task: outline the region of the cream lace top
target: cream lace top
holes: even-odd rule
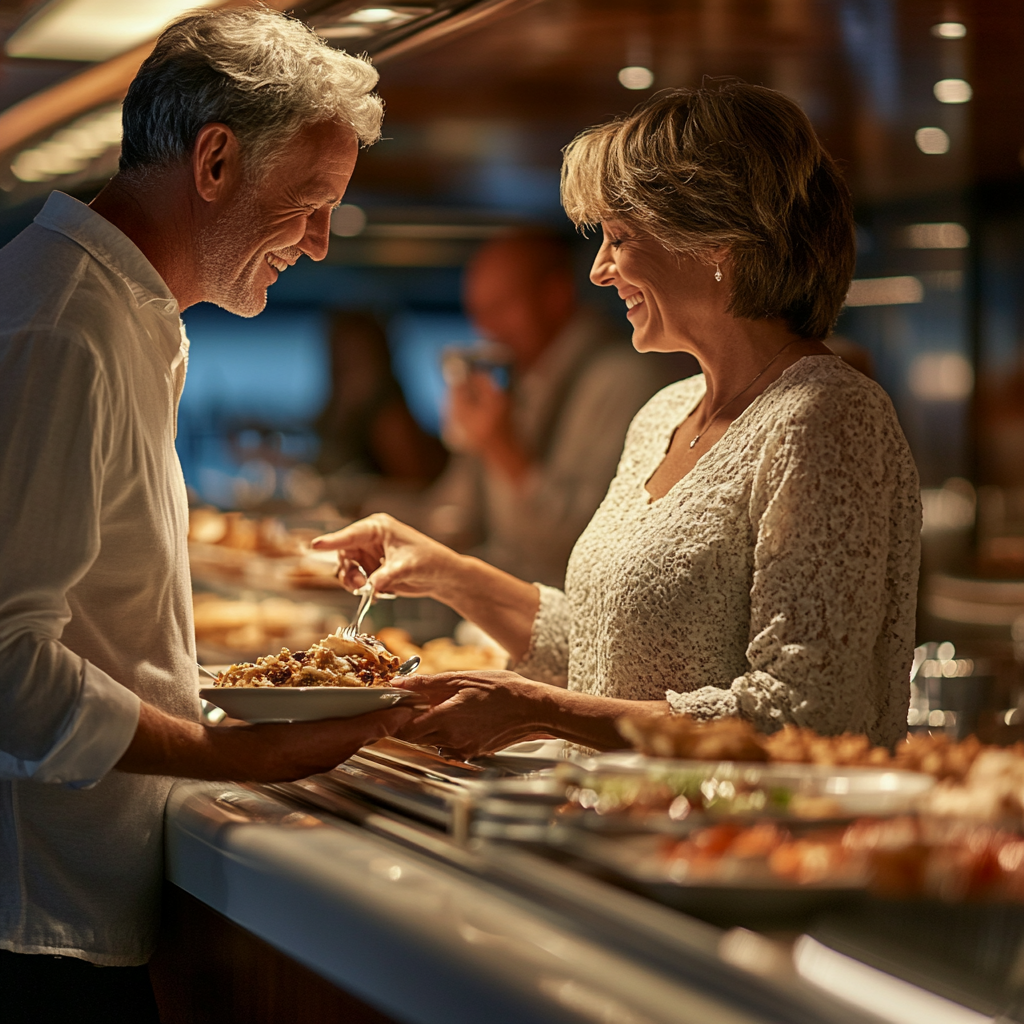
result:
[[[724,435],[663,498],[652,503],[644,485],[662,461],[674,431],[705,394],[703,375],[664,388],[634,417],[614,480],[603,502],[573,549],[564,592],[543,586],[528,653],[517,670],[530,677],[589,693],[629,699],[668,699],[671,709],[704,719],[739,714],[767,732],[791,722],[823,733],[864,732],[876,743],[890,745],[906,732],[919,558],[920,504],[917,471],[891,403],[881,388],[834,356],[813,356],[792,365],[732,423]]]

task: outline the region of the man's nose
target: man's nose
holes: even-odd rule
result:
[[[330,207],[323,207],[308,218],[306,232],[298,247],[313,260],[320,261],[326,257],[329,248],[330,232]]]

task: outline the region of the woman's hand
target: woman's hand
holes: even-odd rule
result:
[[[342,585],[351,591],[361,587],[366,581],[358,565],[372,577],[376,591],[407,596],[430,596],[443,600],[448,586],[459,573],[462,557],[451,549],[384,513],[377,513],[354,523],[342,530],[313,539],[312,547],[317,550],[336,550],[339,558],[338,575]]]
[[[463,760],[489,753],[520,741],[552,735],[546,721],[552,710],[550,696],[561,691],[507,671],[478,671],[474,672],[449,672],[431,676],[409,677],[396,684],[414,691],[431,706],[430,710],[407,723],[395,734],[398,738],[422,745],[438,747]]]
[[[509,671],[447,672],[432,676],[410,676],[393,684],[416,692],[431,708],[403,725],[395,735],[407,741],[440,748],[465,760],[526,740],[555,737],[602,750],[622,749],[627,745],[614,724],[622,716],[664,716],[670,710],[666,700],[629,700],[570,691],[531,680]]]
[[[338,532],[316,538],[311,545],[318,550],[336,550],[339,558],[339,578],[343,586],[354,591],[367,581],[357,564],[368,572],[378,592],[415,597],[430,597],[450,606],[462,617],[475,623],[491,636],[518,662],[526,653],[539,603],[537,588],[473,557],[462,555],[384,513],[376,513]]]

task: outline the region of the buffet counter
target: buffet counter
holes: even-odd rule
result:
[[[411,1024],[599,1022],[603,1024],[806,1022],[930,1021],[967,1024],[992,1018],[843,955],[797,930],[770,935],[741,927],[712,925],[611,883],[567,859],[544,854],[529,844],[470,837],[457,813],[444,831],[424,813],[404,814],[361,797],[337,772],[284,787],[181,782],[172,793],[167,812],[167,874],[170,882],[291,959],[393,1019]],[[402,800],[400,773],[395,774],[395,791]]]

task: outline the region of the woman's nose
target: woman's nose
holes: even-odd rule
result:
[[[614,284],[615,265],[607,246],[602,246],[595,259],[590,274],[590,279],[593,284],[604,287],[610,286]]]

